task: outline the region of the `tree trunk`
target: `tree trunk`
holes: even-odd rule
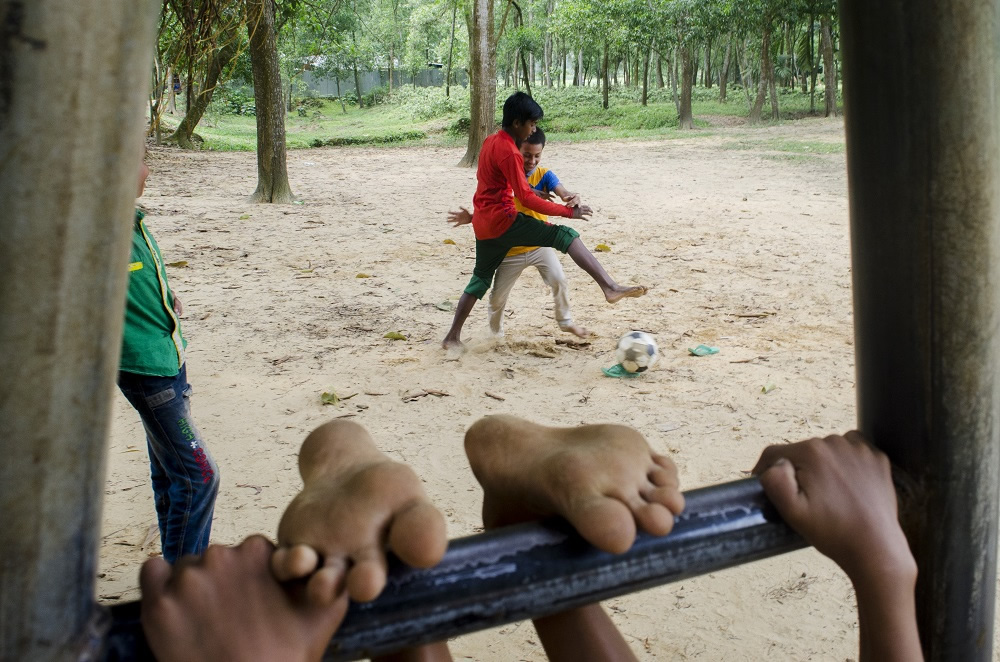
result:
[[[553,87],[553,84],[551,74],[553,43],[553,39],[551,34],[546,34],[544,45],[543,70],[543,84],[548,87]]]
[[[677,87],[678,73],[679,49],[675,48],[668,70],[672,92],[672,96],[678,117],[680,120],[681,109],[680,100]]]
[[[607,110],[609,106],[609,45],[607,40],[605,40],[603,48],[603,57],[602,78],[603,82],[602,89],[602,107]]]
[[[563,40],[562,53],[562,63],[561,86],[564,90],[566,87],[567,80],[568,58],[568,52],[565,46],[565,40]]]
[[[236,54],[236,39],[234,34],[224,32],[222,39],[223,45],[215,51],[207,69],[200,93],[188,105],[188,111],[168,141],[175,142],[184,149],[194,149],[195,145],[192,141],[194,130],[208,106],[212,98],[220,76],[224,68],[233,58]],[[192,88],[189,83],[188,89]]]
[[[823,51],[825,95],[825,117],[837,116],[837,85],[831,31],[831,21],[829,15],[823,15],[821,19],[821,47]]]
[[[336,76],[336,82],[337,96],[342,108],[343,113],[347,114],[346,108],[341,91],[339,75],[339,71]]]
[[[274,3],[270,0],[247,0],[249,43],[249,51],[252,67],[256,107],[258,184],[251,198],[251,202],[290,203],[294,198],[289,185],[287,172],[284,112],[274,21]]]
[[[581,48],[578,52],[577,67],[576,71],[578,79],[577,85],[584,86],[586,82],[585,76],[584,57],[583,49]]]
[[[662,64],[662,56],[658,51],[656,61],[656,67],[657,87],[662,90],[665,86],[665,83],[663,75]]]
[[[523,51],[521,54],[521,61],[526,91],[529,97],[531,96],[531,82],[529,78],[529,69]]]
[[[652,56],[652,46],[645,53],[642,71],[642,89],[641,102],[643,106],[647,106],[648,92],[649,69],[651,54]]]
[[[458,165],[469,167],[476,166],[483,141],[495,128],[496,80],[495,66],[494,17],[493,0],[473,0],[471,28],[469,32],[470,126],[467,150]]]
[[[711,60],[712,48],[712,40],[708,38],[705,50],[704,79],[704,87],[710,89],[713,83],[712,76]]]
[[[810,14],[809,35],[809,57],[811,69],[810,76],[811,80],[810,95],[810,114],[815,114],[815,97],[818,67],[816,61],[814,49],[814,41],[815,15]]]
[[[775,120],[779,119],[779,105],[778,96],[776,92],[776,77],[775,68],[771,67],[768,78],[769,78],[769,85],[770,97],[772,112],[772,119]]]
[[[719,79],[720,91],[719,101],[723,104],[727,102],[726,98],[727,92],[727,87],[729,75],[732,46],[732,37],[727,41],[722,68]]]
[[[391,97],[393,93],[394,64],[395,46],[394,40],[390,45],[388,63],[388,95]],[[451,53],[449,52],[448,66],[446,78],[450,80],[451,64]],[[454,16],[453,19],[452,35],[454,32]],[[448,82],[451,82],[446,80],[446,87]]]
[[[167,73],[167,83],[169,87],[167,110],[171,115],[176,115],[176,92],[174,86],[174,77],[175,75],[172,68],[168,68]]]
[[[447,63],[446,82],[446,97],[450,97],[450,87],[453,55],[457,13],[458,0],[455,0],[453,8],[453,12],[452,23],[449,46],[449,51]]]
[[[681,74],[682,84],[679,115],[678,116],[678,126],[682,129],[693,129],[692,97],[693,77],[693,60],[691,47],[684,45],[680,49],[682,64],[682,70]]]
[[[771,77],[769,72],[772,68],[770,58],[771,36],[771,24],[769,20],[766,20],[763,29],[761,52],[761,62],[758,93],[750,114],[749,119],[749,123],[759,123],[761,120],[761,115]]]
[[[0,341],[7,378],[0,386],[0,441],[5,456],[0,464],[0,550],[0,655],[4,660],[61,661],[101,658],[100,634],[108,616],[95,600],[110,421],[124,315],[128,256],[144,127],[144,99],[149,90],[158,3],[129,0],[31,2],[0,0],[0,50],[0,199],[3,205],[0,272]]]
[[[353,76],[355,82],[357,101],[359,109],[363,109],[363,101],[357,59],[356,55],[352,59]],[[357,42],[355,33],[352,32],[352,39],[356,50],[357,48]]]

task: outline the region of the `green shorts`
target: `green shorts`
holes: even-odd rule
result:
[[[566,254],[571,243],[579,236],[578,232],[567,226],[550,224],[519,212],[513,223],[507,231],[499,237],[485,240],[476,240],[476,261],[473,275],[464,291],[481,300],[490,287],[495,273],[511,248],[517,246],[533,246],[552,247]]]

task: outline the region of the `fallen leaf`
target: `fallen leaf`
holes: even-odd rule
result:
[[[598,252],[609,252],[612,250],[611,249],[607,244],[601,243],[597,245],[596,245],[594,250]]]
[[[407,340],[407,337],[401,333],[397,332],[388,332],[382,337],[392,340]]]
[[[323,392],[321,395],[321,403],[324,405],[330,404],[331,405],[337,405],[339,401],[339,397],[332,390],[328,392]]]
[[[451,311],[455,308],[453,304],[450,300],[446,300],[434,305],[437,309],[445,311]]]
[[[452,245],[457,245],[455,241],[451,239],[446,239],[442,242],[445,244]]]
[[[243,215],[239,216],[239,220],[246,220],[250,218],[250,215],[248,214],[241,214]]]
[[[363,278],[368,278],[372,277],[368,274],[364,273],[358,273],[356,276],[356,278],[362,279]]]
[[[167,266],[172,267],[186,267],[189,263],[185,260],[179,260],[181,261],[170,262],[172,263],[167,263]]]

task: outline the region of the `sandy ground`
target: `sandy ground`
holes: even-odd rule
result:
[[[478,531],[480,495],[461,448],[464,429],[486,413],[516,413],[546,423],[620,422],[638,427],[655,449],[676,459],[685,489],[744,477],[764,445],[846,430],[854,423],[854,375],[845,164],[843,154],[796,154],[773,149],[788,140],[843,144],[840,121],[806,120],[775,127],[717,129],[670,141],[548,145],[542,161],[596,209],[592,220],[575,222],[589,248],[604,243],[612,250],[598,255],[610,273],[622,282],[651,284],[649,296],[608,306],[595,285],[564,256],[575,318],[595,332],[588,347],[567,346],[552,317],[552,299],[536,272],[526,272],[512,294],[505,341],[490,339],[484,303],[473,310],[464,335],[470,350],[457,361],[439,347],[474,261],[473,231],[446,225],[445,211],[471,202],[475,172],[455,167],[463,151],[440,148],[306,150],[289,153],[290,178],[301,205],[257,206],[246,201],[256,182],[255,155],[151,150],[152,173],[142,202],[167,262],[187,262],[170,270],[171,285],[182,298],[195,417],[221,469],[222,486],[216,510],[213,541],[233,544],[252,532],[274,533],[282,508],[299,487],[295,453],[305,434],[324,420],[348,416],[368,427],[386,454],[412,464],[447,517],[451,538]],[[809,550],[616,599],[606,605],[642,660],[842,660],[856,657],[857,629],[851,585],[829,561]],[[105,601],[137,599],[137,567],[158,549],[144,440],[137,414],[116,394],[107,485],[98,595]],[[459,660],[544,660],[529,624],[520,624],[458,638],[452,648]],[[650,330],[661,344],[657,368],[638,380],[604,378],[618,337],[630,329]],[[720,354],[696,359],[686,350],[701,343],[721,348]],[[323,391],[342,397],[339,405],[321,405]],[[391,330],[406,335],[406,342],[384,339]]]

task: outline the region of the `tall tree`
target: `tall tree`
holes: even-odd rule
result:
[[[255,202],[278,203],[289,203],[294,200],[287,173],[285,130],[285,108],[283,100],[276,41],[275,22],[275,8],[273,0],[247,0],[247,19],[256,106],[258,185],[250,200]]]
[[[496,122],[496,78],[495,61],[496,49],[493,29],[494,13],[492,0],[471,0],[472,6],[469,34],[470,122],[467,150],[458,165],[471,167],[477,164],[482,144],[486,137],[494,131]]]
[[[825,116],[837,116],[837,81],[834,59],[831,30],[831,21],[829,15],[824,14],[821,18],[821,38],[824,67],[825,109]]]

